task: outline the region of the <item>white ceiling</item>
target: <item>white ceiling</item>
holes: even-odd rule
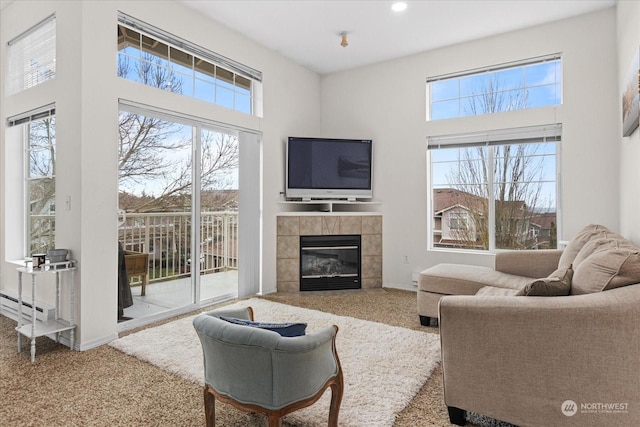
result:
[[[325,74],[400,57],[441,47],[562,19],[614,6],[617,0],[436,0],[406,1],[408,8],[399,14],[390,10],[394,1],[336,0],[331,1],[301,0],[266,1],[262,0],[180,0],[185,4],[263,45],[320,74]],[[340,47],[340,34],[343,30],[348,33],[349,47]]]

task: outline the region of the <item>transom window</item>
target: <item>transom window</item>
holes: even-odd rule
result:
[[[255,85],[261,81],[261,73],[185,41],[147,24],[143,23],[121,14],[117,32],[118,40],[118,65],[117,72],[119,77],[208,102],[248,114],[256,114]]]
[[[431,222],[432,248],[454,248],[471,250],[520,249],[557,248],[557,185],[558,163],[557,158],[561,129],[560,124],[489,132],[482,135],[458,135],[429,138],[430,182],[432,214]]]
[[[427,120],[437,120],[534,108],[562,104],[562,63],[559,54],[546,57],[532,59],[524,61],[460,73],[438,76],[427,79],[428,99],[428,113]]]
[[[40,84],[55,77],[56,73],[56,21],[55,16],[51,16],[12,40],[8,44],[7,54],[8,58],[8,71],[5,88],[9,96]]]

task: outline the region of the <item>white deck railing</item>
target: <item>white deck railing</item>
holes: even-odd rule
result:
[[[172,212],[170,213],[127,213],[125,222],[118,228],[118,238],[125,250],[149,253],[149,267],[148,278],[149,282],[155,282],[190,276],[193,261],[191,254],[191,212]],[[237,268],[238,252],[238,213],[233,211],[220,211],[218,212],[202,212],[200,220],[200,234],[197,240],[200,246],[200,274],[208,274]],[[31,238],[32,248],[38,252],[45,252],[49,242],[54,240],[54,215],[33,215],[31,218],[33,234]]]
[[[189,276],[194,260],[191,255],[191,236],[192,232],[190,212],[173,212],[169,213],[127,213],[125,221],[119,228],[119,239],[125,250],[149,253],[149,266],[148,281],[154,282]],[[207,274],[237,268],[238,212],[201,212],[199,240],[200,251],[200,273]]]

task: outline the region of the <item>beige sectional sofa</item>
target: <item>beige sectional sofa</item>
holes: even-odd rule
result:
[[[589,225],[578,233],[563,251],[512,251],[496,256],[496,270],[480,267],[439,265],[422,273],[418,302],[421,317],[439,316],[445,401],[453,424],[464,425],[467,410],[521,426],[640,426],[640,248],[601,225]]]
[[[495,254],[495,268],[457,264],[439,264],[420,273],[418,284],[417,301],[417,306],[421,324],[427,327],[432,323],[437,323],[439,300],[446,295],[476,295],[480,290],[484,293],[505,294],[516,293],[536,278],[546,277],[557,269],[562,250],[524,250],[522,251],[503,251]]]

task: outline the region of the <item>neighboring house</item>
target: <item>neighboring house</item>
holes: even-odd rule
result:
[[[530,232],[537,242],[537,247],[532,249],[550,249],[557,248],[557,216],[556,212],[547,212],[533,216],[530,221]]]
[[[488,199],[467,192],[450,188],[435,189],[433,193],[433,243],[435,247],[454,247],[476,249],[481,249],[485,247],[482,234],[487,227],[486,221],[482,220],[487,217]],[[556,230],[556,212],[537,213],[530,211],[524,201],[496,201],[496,211],[503,214],[498,215],[502,229],[496,232],[496,236],[503,239],[499,248],[512,247],[534,249],[556,248]]]
[[[481,247],[478,237],[477,225],[474,216],[483,215],[487,200],[469,193],[450,188],[433,190],[433,204],[434,208],[433,221],[433,242],[435,247]]]

